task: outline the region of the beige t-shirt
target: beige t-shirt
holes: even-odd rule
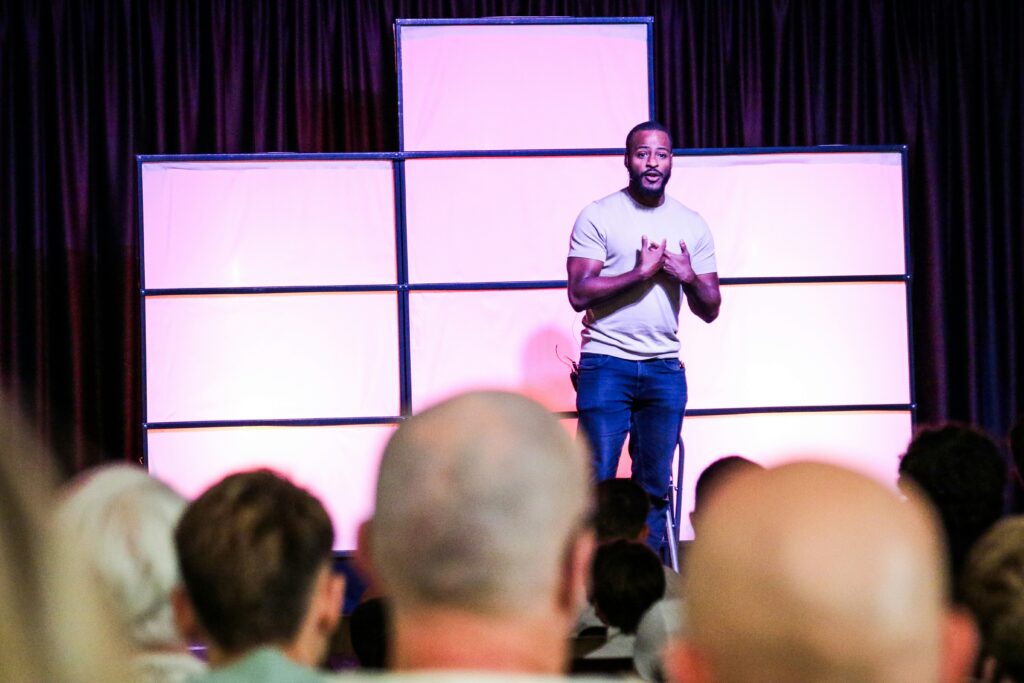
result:
[[[650,243],[659,244],[665,238],[668,252],[680,253],[679,240],[686,243],[694,272],[698,275],[717,272],[713,238],[707,224],[701,216],[667,195],[662,206],[651,208],[637,203],[625,188],[585,207],[577,219],[570,237],[569,256],[599,260],[604,263],[600,276],[614,276],[630,271],[636,266],[642,236],[646,235]],[[680,285],[666,273],[661,272],[649,280],[589,309],[583,319],[582,352],[610,355],[629,360],[678,357],[680,348],[677,333],[682,294]]]

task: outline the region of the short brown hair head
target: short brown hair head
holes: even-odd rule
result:
[[[598,542],[602,543],[619,539],[634,540],[640,539],[646,527],[651,504],[648,495],[640,485],[630,479],[614,478],[598,482],[596,489],[596,504],[595,527]]]
[[[625,540],[619,540],[599,546],[595,553],[592,569],[592,602],[606,623],[628,634],[635,633],[643,614],[656,602],[664,597],[666,586],[665,571],[656,554],[644,544]]]
[[[231,475],[202,494],[188,507],[174,534],[184,583],[201,626],[223,651],[238,654],[262,645],[287,643],[295,638],[308,609],[314,583],[322,567],[332,559],[333,528],[324,507],[314,495],[267,469]]]

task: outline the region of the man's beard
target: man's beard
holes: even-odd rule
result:
[[[636,173],[631,169],[629,169],[629,185],[632,192],[637,195],[648,199],[655,200],[662,198],[665,192],[665,188],[671,175],[671,170],[661,175],[661,181],[658,187],[654,189],[645,186],[643,182],[645,173]]]

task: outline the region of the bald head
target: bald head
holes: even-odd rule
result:
[[[878,483],[854,473],[824,464],[798,463],[771,470],[742,472],[716,491],[698,525],[695,544],[688,556],[686,586],[689,614],[688,645],[704,659],[718,681],[733,683],[748,681],[934,681],[939,679],[945,581],[937,528],[927,508],[913,495],[905,502]]]
[[[589,475],[584,454],[554,416],[539,404],[512,393],[480,392],[459,396],[418,414],[401,425],[387,445],[380,468],[375,514],[370,533],[372,562],[398,610],[447,608],[488,616],[548,610],[558,586],[568,547],[583,525],[589,506]]]

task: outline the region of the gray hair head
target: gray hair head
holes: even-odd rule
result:
[[[585,524],[590,506],[590,481],[585,453],[552,414],[534,401],[507,392],[477,392],[454,397],[409,419],[395,432],[384,452],[378,480],[375,515],[371,529],[373,561],[398,610],[443,607],[496,615],[536,611],[556,590],[568,551]]]
[[[180,495],[139,468],[127,465],[109,465],[88,472],[72,484],[59,510],[59,522],[65,531],[79,538],[87,568],[105,592],[132,640],[144,649],[181,646],[182,640],[175,627],[170,602],[171,590],[181,582],[173,539],[173,531],[187,504]]]

